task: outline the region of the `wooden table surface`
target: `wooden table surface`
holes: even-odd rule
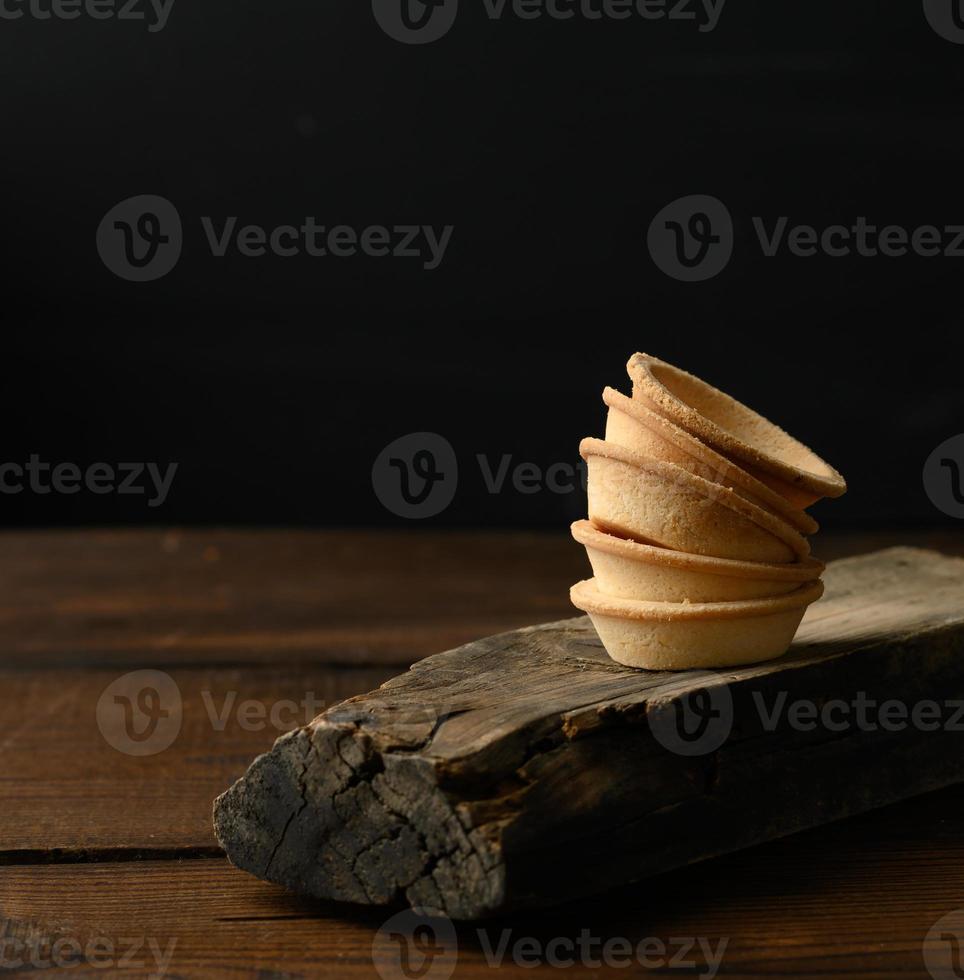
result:
[[[569,616],[568,585],[586,575],[585,556],[563,535],[340,531],[131,531],[7,532],[0,550],[0,675],[4,697],[0,721],[0,971],[34,970],[59,961],[75,976],[376,977],[372,941],[391,911],[337,907],[293,896],[230,867],[217,848],[211,825],[211,802],[279,735],[336,701],[371,689],[426,655],[490,633]],[[921,948],[928,931],[964,932],[964,791],[962,786],[696,866],[560,909],[457,929],[458,955],[432,961],[426,978],[530,975],[533,956],[550,972],[552,940],[586,941],[566,976],[626,975],[707,976],[698,940],[725,949],[718,975],[729,977],[964,977],[964,972],[927,973]],[[140,669],[169,674],[180,706],[180,729],[157,725],[164,744],[128,738],[111,727],[118,679]],[[964,534],[937,533],[824,534],[817,553],[828,559],[900,543],[964,554]],[[613,957],[647,939],[646,953],[623,966],[599,964],[604,939]],[[508,949],[500,968],[489,962],[501,945]]]

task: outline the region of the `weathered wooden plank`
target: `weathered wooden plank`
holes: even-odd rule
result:
[[[540,974],[511,953],[514,945],[528,938],[543,972],[557,973],[546,953],[555,938],[575,943],[584,930],[598,940],[585,957],[562,971],[581,980],[611,975],[710,976],[697,947],[691,968],[654,961],[621,969],[596,967],[603,942],[622,940],[635,949],[647,939],[678,951],[680,938],[704,937],[716,948],[726,940],[718,976],[736,980],[768,978],[876,980],[927,977],[921,950],[926,934],[940,918],[959,907],[964,890],[964,786],[954,788],[656,878],[645,885],[617,889],[604,903],[595,898],[545,912],[528,912],[491,922],[455,925],[455,943],[439,935],[435,975],[443,976],[450,965],[457,980],[492,980],[495,965],[487,959],[509,933],[498,976],[522,978]],[[103,937],[126,950],[124,939],[141,939],[140,967],[85,969],[82,963],[69,971],[74,977],[145,976],[153,969],[151,938],[161,951],[172,950],[166,977],[376,978],[371,955],[377,931],[394,910],[336,906],[301,897],[237,871],[221,859],[60,865],[0,868],[0,933]]]
[[[841,732],[821,723],[809,731],[783,717],[770,731],[765,716],[785,698],[823,705],[830,699],[899,699],[906,704],[964,696],[964,562],[913,549],[895,549],[833,564],[827,571],[827,597],[811,609],[789,654],[777,662],[720,672],[650,673],[621,668],[606,657],[587,619],[579,618],[496,636],[429,658],[375,691],[332,708],[307,727],[282,738],[215,805],[216,832],[232,861],[245,870],[319,897],[376,905],[403,899],[466,919],[564,900],[842,817],[964,779],[964,740],[958,731],[872,730],[855,720]],[[701,704],[718,712],[700,746],[682,744],[675,724],[678,714],[698,731]]]
[[[112,717],[101,710],[105,730],[97,723],[102,694],[125,673],[122,669],[82,669],[0,670],[3,705],[0,718],[0,863],[84,852],[90,857],[118,852],[207,851],[219,853],[210,822],[210,800],[229,786],[243,765],[285,731],[299,726],[323,708],[371,688],[391,676],[392,668],[308,668],[249,666],[244,668],[172,667],[165,672],[175,685],[162,687],[159,708],[181,718],[178,729],[168,728],[165,718],[145,742],[130,742],[124,728],[108,727]],[[135,733],[146,733],[150,718],[139,712],[131,719]],[[140,675],[135,687],[156,686],[155,674]],[[129,755],[131,749],[151,751],[149,755]],[[106,703],[109,713],[122,707]]]

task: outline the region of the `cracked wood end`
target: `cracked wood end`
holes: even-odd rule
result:
[[[549,905],[890,803],[964,778],[964,732],[907,727],[895,732],[853,723],[844,731],[791,725],[784,710],[774,726],[773,711],[788,702],[896,698],[906,704],[964,698],[964,561],[916,549],[898,548],[830,564],[826,574],[827,596],[809,610],[791,651],[778,661],[723,671],[645,672],[619,666],[607,657],[586,617],[537,626],[477,641],[422,661],[380,688],[329,709],[307,726],[284,736],[214,803],[215,831],[231,862],[254,875],[321,898],[376,905],[402,902],[473,920],[517,908]],[[701,754],[682,755],[667,748],[666,719],[695,717],[706,698],[722,710],[727,737]]]

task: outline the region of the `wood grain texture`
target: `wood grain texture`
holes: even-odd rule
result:
[[[280,740],[216,805],[216,831],[232,862],[262,877],[322,898],[378,904],[404,899],[463,920],[553,903],[842,817],[964,779],[964,747],[960,732],[865,729],[852,723],[842,733],[817,724],[807,731],[786,721],[769,731],[756,698],[770,710],[784,698],[823,704],[829,699],[924,700],[964,697],[964,562],[915,549],[895,549],[830,565],[825,600],[811,608],[789,653],[778,661],[725,671],[645,672],[612,663],[585,617],[497,636],[427,659],[374,692],[330,709],[309,726]],[[666,726],[698,696],[726,717],[725,739],[692,757],[667,749]]]
[[[71,665],[80,662],[110,665],[289,663],[392,664],[403,666],[446,647],[499,631],[569,614],[568,585],[585,574],[585,557],[565,535],[491,533],[487,535],[356,531],[195,531],[49,532],[5,535],[0,572],[0,647],[3,665]]]
[[[0,717],[0,752],[4,763],[0,775],[0,864],[55,850],[64,854],[121,850],[194,849],[218,850],[210,822],[210,801],[228,786],[254,753],[265,750],[282,732],[298,728],[319,711],[390,677],[391,668],[341,668],[322,672],[300,668],[248,667],[243,669],[174,667],[169,674],[177,689],[164,692],[163,709],[181,712],[181,724],[172,743],[149,756],[131,756],[124,731],[98,725],[98,703],[103,691],[120,676],[118,671],[100,668],[70,671],[64,669],[0,670],[5,707]]]
[[[0,569],[0,666],[125,666],[284,664],[391,664],[406,667],[418,659],[487,635],[572,615],[568,586],[589,574],[585,554],[566,534],[406,532],[408,531],[198,530],[43,531],[4,533]],[[940,532],[879,533],[819,536],[819,554],[824,560],[856,554],[897,543],[932,546],[964,555],[964,534]]]
[[[374,977],[371,941],[388,910],[332,905],[295,896],[202,855],[211,847],[210,800],[275,740],[273,730],[246,731],[233,723],[218,733],[199,717],[201,691],[235,686],[244,697],[269,702],[307,690],[328,691],[332,701],[370,689],[398,668],[345,669],[380,662],[405,666],[425,655],[491,633],[571,615],[566,596],[569,583],[587,573],[584,557],[565,535],[449,535],[420,528],[417,534],[315,531],[100,531],[4,533],[0,550],[0,679],[5,696],[0,728],[0,934],[23,932],[39,922],[45,932],[179,939],[168,977]],[[721,975],[739,978],[927,978],[920,953],[923,937],[938,917],[964,906],[964,787],[956,787],[655,878],[544,913],[515,914],[496,923],[519,937],[577,936],[583,926],[604,937],[730,936]],[[103,686],[127,669],[167,669],[185,694],[184,728],[175,744],[155,758],[131,759],[105,746],[92,716]],[[964,535],[950,531],[822,533],[818,553],[828,560],[902,542],[964,554]],[[455,978],[493,975],[472,927],[459,927],[460,952]],[[74,977],[146,976],[146,968],[125,970],[71,968]],[[638,975],[643,971],[576,967],[563,971],[571,976]],[[502,963],[504,977],[531,977],[531,968]],[[664,969],[663,976],[691,976],[697,971]]]
[[[456,924],[457,948],[446,945],[456,980],[480,980],[497,976],[642,976],[691,977],[705,975],[700,961],[695,968],[600,967],[582,963],[560,970],[545,963],[535,970],[506,959],[496,967],[486,957],[509,929],[510,945],[532,936],[543,954],[553,937],[576,940],[584,929],[600,941],[658,939],[669,947],[674,937],[701,937],[726,944],[719,976],[734,980],[928,979],[921,952],[925,937],[936,920],[964,905],[964,787],[957,786],[871,813],[657,877],[610,893],[605,900],[578,901],[550,911],[521,913],[476,924]],[[301,897],[242,873],[220,859],[0,868],[0,913],[10,934],[34,932],[59,935],[154,938],[163,949],[176,940],[168,974],[177,977],[328,978],[377,978],[371,958],[378,929],[394,910],[336,905]],[[105,972],[73,968],[72,976],[103,976]],[[145,977],[146,969],[116,975]]]

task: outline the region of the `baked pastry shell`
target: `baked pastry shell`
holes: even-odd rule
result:
[[[755,562],[792,562],[808,556],[810,549],[807,540],[783,519],[741,497],[731,489],[709,481],[676,464],[644,457],[625,448],[602,440],[587,438],[580,445],[580,453],[588,465],[589,518],[597,527],[615,535],[694,554]]]
[[[711,669],[743,665],[775,659],[788,650],[808,606],[822,596],[824,586],[819,580],[803,585],[787,595],[753,600],[716,603],[689,603],[647,602],[605,596],[592,579],[574,584],[570,593],[573,604],[588,614],[609,656],[616,662],[629,667],[653,670]]]
[[[574,539],[585,547],[599,591],[617,598],[655,601],[704,603],[746,600],[786,594],[820,577],[824,569],[823,563],[811,557],[792,563],[759,563],[695,555],[616,537],[598,529],[588,519],[572,523],[571,530]]]
[[[838,497],[846,492],[846,483],[841,474],[810,449],[763,416],[693,375],[660,359],[638,352],[628,361],[627,370],[633,383],[633,399],[685,430],[708,446],[737,464],[801,510],[824,497]]]
[[[629,398],[614,389],[606,387],[602,397],[608,409],[605,441],[626,447],[640,455],[676,464],[705,479],[731,488],[739,495],[760,507],[780,516],[802,534],[809,535],[819,531],[819,525],[809,514],[794,505],[783,496],[672,422],[647,408],[643,402]]]

